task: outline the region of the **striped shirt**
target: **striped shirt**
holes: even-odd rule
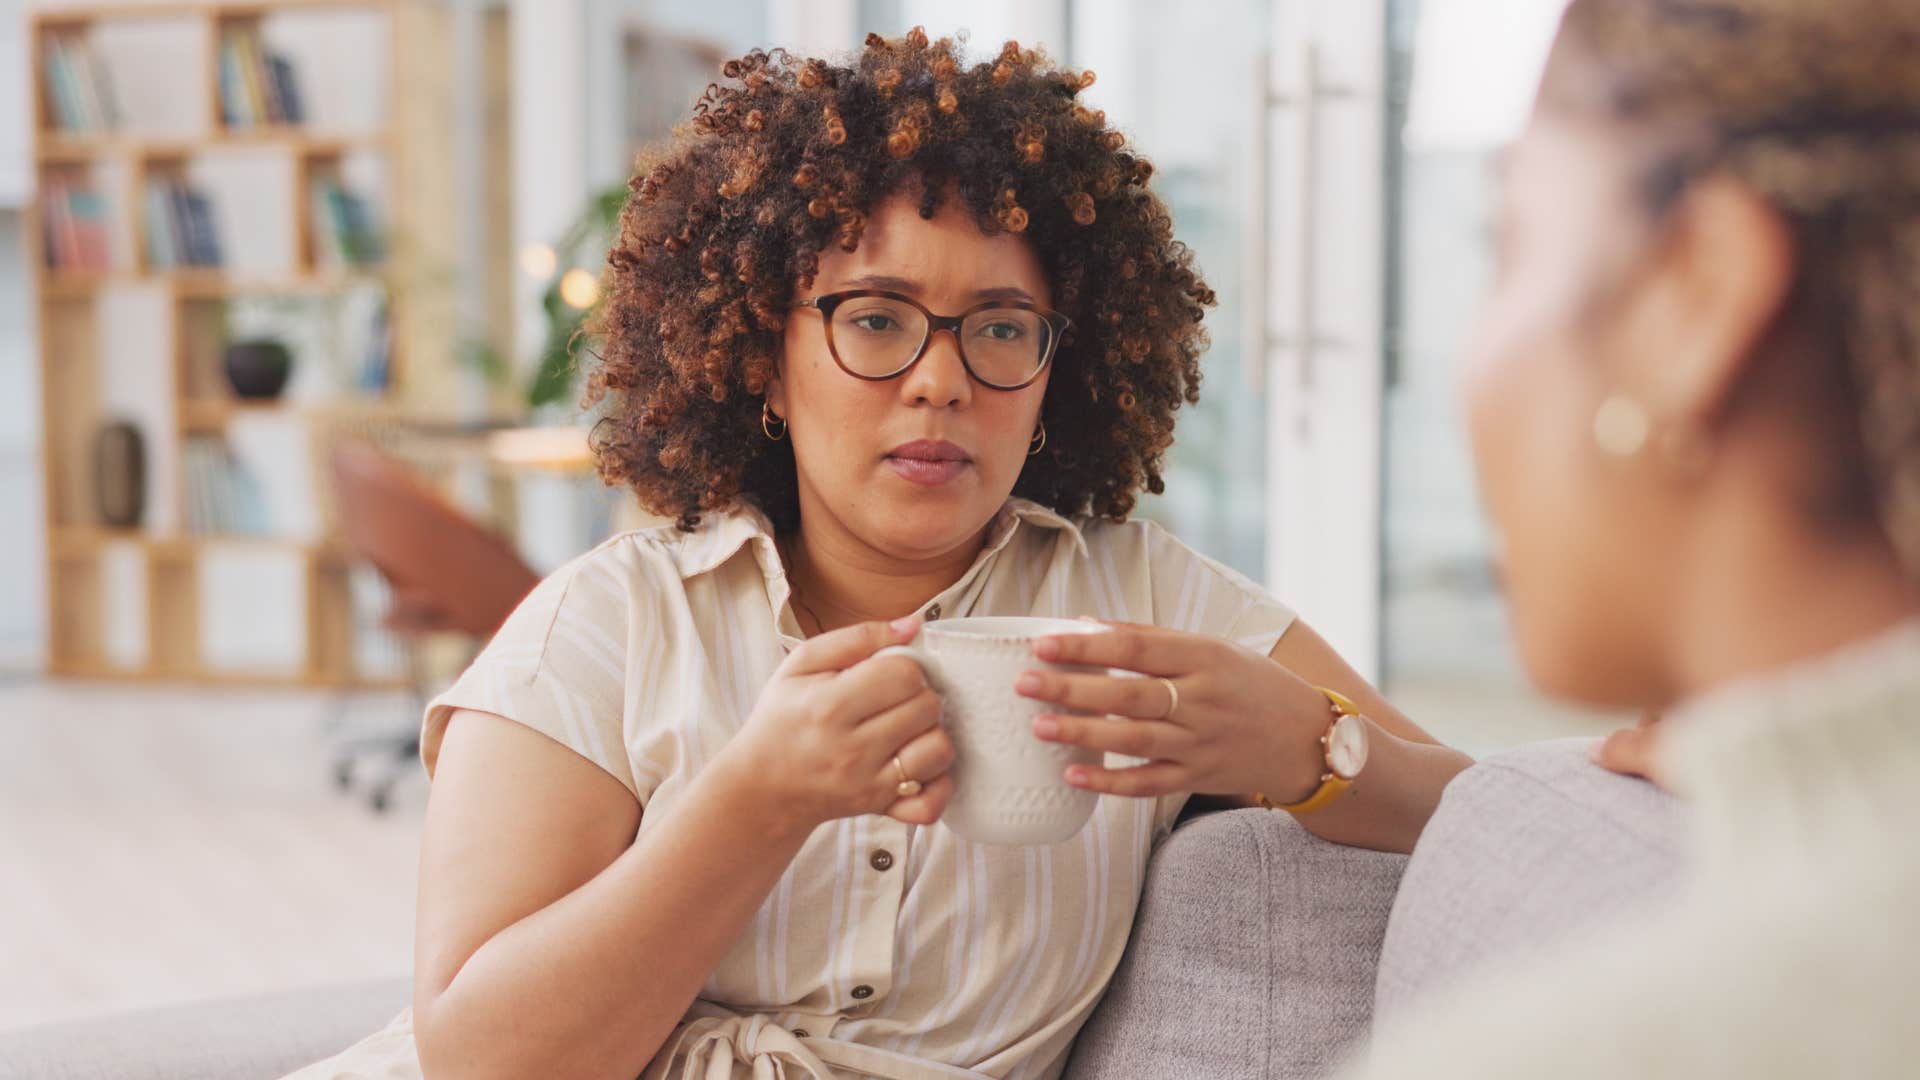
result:
[[[1081,833],[1055,846],[1005,847],[965,842],[943,827],[915,828],[878,815],[844,819],[819,827],[705,985],[689,1026],[731,1028],[715,1039],[674,1041],[648,1074],[682,1076],[690,1055],[734,1054],[740,1065],[798,1032],[816,1050],[842,1044],[894,1054],[905,1068],[843,1068],[849,1060],[823,1052],[835,1075],[951,1075],[954,1067],[996,1077],[1054,1077],[1062,1071],[1073,1038],[1099,999],[1126,946],[1148,857],[1184,805],[1183,795],[1152,801],[1104,797]],[[803,637],[767,518],[746,508],[711,516],[693,533],[663,528],[618,536],[554,573],[525,600],[460,680],[428,707],[422,753],[430,771],[451,713],[462,708],[498,714],[544,733],[616,777],[644,806],[641,830],[674,802],[746,719],[783,658]],[[972,568],[922,609],[929,619],[991,615],[1094,616],[1210,634],[1268,654],[1291,623],[1293,615],[1248,579],[1195,553],[1152,524],[1072,521],[1030,502],[1012,499],[996,517]]]

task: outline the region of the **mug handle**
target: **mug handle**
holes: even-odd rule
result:
[[[945,690],[940,675],[938,664],[930,652],[917,642],[912,644],[889,646],[873,654],[872,659],[877,659],[893,656],[903,656],[913,661],[922,668],[930,686],[937,694],[944,694]]]

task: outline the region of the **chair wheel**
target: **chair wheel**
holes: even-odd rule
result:
[[[383,788],[373,792],[368,799],[372,810],[377,814],[385,814],[390,807],[391,796],[388,790]]]
[[[335,763],[333,771],[333,780],[336,787],[342,791],[348,790],[351,786],[354,768],[351,760],[343,759]]]

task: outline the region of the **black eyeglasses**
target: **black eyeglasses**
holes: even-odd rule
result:
[[[837,365],[848,374],[867,381],[883,381],[903,375],[923,357],[934,332],[943,329],[953,331],[964,368],[973,379],[994,390],[1013,391],[1030,385],[1043,373],[1071,322],[1065,316],[1022,301],[1003,300],[984,302],[956,316],[936,316],[916,301],[901,294],[875,290],[852,290],[825,295],[796,303],[793,309],[812,308],[822,312],[828,348]]]

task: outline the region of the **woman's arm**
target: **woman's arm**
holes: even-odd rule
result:
[[[635,840],[641,808],[623,785],[589,762],[533,730],[493,715],[463,711],[452,717],[439,757],[424,834],[416,942],[415,1035],[424,1075],[430,1078],[560,1076],[630,1080],[646,1067],[811,831],[774,813],[738,813],[753,802],[751,785],[722,754],[698,777],[673,815]]]
[[[1276,644],[1269,657],[1310,686],[1331,688],[1354,702],[1371,722],[1368,761],[1357,782],[1342,797],[1318,811],[1298,817],[1303,827],[1332,842],[1387,851],[1410,852],[1437,806],[1446,784],[1472,764],[1470,756],[1440,744],[1375,690],[1309,626],[1297,621]],[[1272,802],[1285,803],[1304,798],[1319,786],[1318,738],[1331,716],[1320,699],[1320,730],[1311,730],[1312,744],[1308,747],[1312,778],[1301,783],[1294,761],[1276,760],[1275,781],[1263,791]],[[1255,805],[1250,793],[1233,799],[1239,805]]]
[[[880,648],[912,639],[918,624],[853,626],[812,639],[788,655],[743,727],[636,840],[642,809],[622,783],[547,737],[499,716],[462,710],[453,717],[440,749],[423,841],[414,1000],[416,1044],[425,1076],[442,1078],[558,1076],[630,1080],[648,1065],[817,825],[837,818],[882,813],[917,826],[937,821],[951,795],[952,744],[938,724],[939,702],[916,664],[902,657],[870,659]],[[927,781],[917,795],[900,798],[896,755]]]

